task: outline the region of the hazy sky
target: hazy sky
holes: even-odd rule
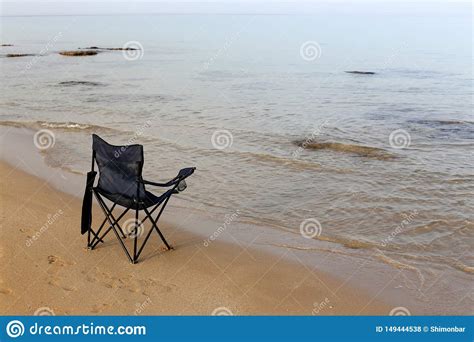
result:
[[[428,7],[430,11],[445,11],[440,9],[449,6],[455,6],[454,3],[463,2],[468,10],[471,4],[470,0],[335,0],[308,0],[286,1],[264,0],[180,0],[170,1],[148,0],[131,0],[127,1],[107,0],[94,1],[86,0],[66,0],[58,1],[38,0],[34,1],[28,0],[22,0],[6,1],[0,0],[0,14],[4,16],[19,15],[79,15],[112,14],[166,13],[262,13],[277,14],[308,13],[326,11],[356,11],[360,10],[383,11],[410,11],[415,8]]]

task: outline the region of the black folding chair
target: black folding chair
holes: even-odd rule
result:
[[[92,165],[91,170],[87,175],[86,186],[82,209],[81,234],[87,233],[87,248],[94,249],[99,243],[104,242],[104,238],[109,232],[113,231],[124,251],[131,263],[135,264],[154,230],[158,233],[168,250],[172,249],[158,227],[157,223],[172,194],[183,191],[186,187],[185,179],[195,172],[195,167],[181,169],[176,177],[165,183],[151,182],[143,179],[142,172],[144,161],[143,146],[138,144],[122,146],[115,146],[109,144],[98,136],[93,133],[92,156]],[[96,231],[92,229],[92,208],[93,194],[106,217]],[[135,211],[135,218],[131,232],[123,232],[119,222],[129,210]],[[138,247],[139,230],[144,228],[143,223],[149,219],[152,225],[140,247]],[[170,188],[158,197],[145,189],[145,185]],[[128,250],[123,240],[127,238],[126,233],[133,238],[133,256]],[[117,218],[112,212],[117,205],[126,208]],[[97,173],[94,168],[97,162],[99,177],[96,187],[94,184]],[[140,222],[139,215],[140,209],[147,215]],[[151,216],[161,205],[161,207],[155,219]],[[105,198],[112,202],[112,207],[108,207],[104,199]]]

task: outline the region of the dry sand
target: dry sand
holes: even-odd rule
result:
[[[251,248],[215,241],[207,248],[203,246],[202,239],[182,229],[168,225],[160,227],[176,250],[163,252],[160,239],[154,232],[137,265],[131,265],[112,234],[107,235],[105,242],[92,251],[86,249],[86,236],[80,236],[81,200],[52,188],[47,182],[0,162],[1,182],[1,240],[0,305],[3,315],[30,314],[43,307],[59,315],[131,315],[135,314],[208,315],[218,308],[220,312],[229,311],[237,315],[272,314],[296,315],[387,314],[391,307],[333,277],[303,265],[285,260],[285,250],[279,255],[271,255]],[[102,218],[99,210],[94,211],[95,224]]]

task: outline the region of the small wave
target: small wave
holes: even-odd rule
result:
[[[413,119],[414,120],[408,120],[409,123],[413,123],[423,125],[433,126],[446,125],[474,125],[474,121],[463,120],[445,119],[447,120],[439,119],[440,120],[434,119],[433,120],[427,119],[421,119],[417,120]]]
[[[366,240],[361,240],[351,239],[340,236],[339,237],[320,235],[313,237],[314,240],[318,240],[337,244],[345,247],[351,249],[367,249],[365,250],[374,249],[381,249],[383,244]],[[290,229],[279,225],[275,228],[288,232],[295,234],[299,234],[300,233]],[[394,247],[386,248],[389,246],[385,246],[384,250],[385,249],[392,249],[396,250],[398,248]]]
[[[110,128],[102,126],[89,124],[85,124],[73,122],[57,122],[35,121],[28,121],[30,122],[22,121],[0,121],[0,125],[12,127],[23,128],[31,129],[36,130],[45,128],[62,130],[67,131],[74,131],[97,132],[116,132],[117,130]]]
[[[263,163],[267,162],[270,163],[275,163],[291,167],[303,169],[321,169],[321,165],[316,163],[309,162],[301,160],[284,157],[261,153],[253,152],[247,152],[236,152],[241,156],[246,159],[252,159],[257,160]]]
[[[313,237],[313,239],[337,244],[350,249],[370,250],[375,251],[374,256],[381,262],[398,269],[403,269],[412,271],[416,273],[422,285],[425,280],[419,268],[411,264],[397,260],[387,255],[397,256],[401,259],[412,259],[416,261],[423,261],[432,263],[436,263],[440,265],[447,265],[462,272],[470,274],[474,274],[474,266],[470,266],[457,259],[443,256],[434,256],[412,255],[407,254],[406,249],[401,249],[400,246],[394,244],[383,246],[382,245],[371,241],[350,239],[342,237],[320,236]],[[354,254],[347,251],[332,248],[297,246],[285,244],[268,244],[277,247],[293,249],[304,251],[319,251],[354,256]],[[275,227],[288,232],[297,234],[294,230],[277,226]],[[356,255],[359,257],[365,257],[362,255]]]
[[[395,268],[402,270],[406,270],[413,271],[417,276],[420,282],[420,287],[422,287],[423,286],[425,282],[425,278],[422,272],[417,267],[404,263],[401,262],[389,257],[383,253],[379,253],[375,255],[377,259],[386,264]]]
[[[382,253],[377,253],[379,254],[376,254],[377,259],[387,264],[399,269],[406,269],[414,271],[418,271],[419,270],[415,267],[411,265],[404,263],[401,262],[389,257],[386,255]]]
[[[381,244],[379,243],[363,240],[349,239],[342,237],[318,236],[314,238],[323,241],[325,241],[342,245],[347,248],[354,249],[366,249],[381,248]]]
[[[229,155],[233,155],[237,157],[237,158],[241,158],[247,161],[251,160],[252,161],[263,164],[272,164],[286,167],[291,169],[300,170],[317,170],[323,172],[328,172],[340,174],[349,174],[353,171],[349,169],[327,167],[315,162],[302,160],[302,159],[273,155],[267,153],[263,153],[244,151],[232,151],[230,152],[224,152]],[[211,156],[215,155],[216,151],[214,150],[208,150],[208,155]]]
[[[297,246],[285,244],[264,243],[266,244],[260,244],[270,246],[282,248],[293,249],[303,251],[307,251],[324,252],[338,254],[350,256],[355,256],[351,253],[349,253],[342,250],[329,248],[319,248],[311,247]]]
[[[448,140],[452,146],[454,139],[461,139],[472,140],[474,132],[474,121],[460,120],[415,119],[406,121],[411,125],[415,125],[423,129],[427,130],[427,136],[432,139],[441,139]]]
[[[408,259],[412,260],[419,263],[434,263],[438,265],[446,265],[462,272],[470,274],[474,274],[474,266],[469,266],[465,264],[460,260],[455,258],[439,255],[440,256],[432,255],[416,255],[404,253],[396,253],[395,255],[401,258]]]
[[[430,233],[433,231],[439,230],[439,229],[443,230],[447,225],[448,227],[448,222],[444,220],[435,220],[425,224],[415,226],[411,229],[405,232],[405,235],[410,236],[415,236]]]
[[[457,260],[453,260],[449,262],[448,262],[452,267],[465,273],[472,274],[474,274],[474,266],[469,266],[462,263],[461,261]]]
[[[299,140],[292,142],[296,145],[305,149],[314,150],[329,150],[338,152],[354,154],[360,156],[382,160],[386,160],[395,158],[395,156],[389,152],[383,149],[379,148],[361,145],[341,143],[337,142],[314,142],[303,140]]]

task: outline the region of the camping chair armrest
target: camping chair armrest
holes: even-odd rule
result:
[[[184,168],[180,170],[178,174],[175,178],[179,180],[179,181],[184,179],[188,177],[193,174],[196,169],[196,167],[187,167],[189,168]]]
[[[172,180],[170,181],[165,183],[161,183],[153,182],[145,180],[141,180],[140,183],[147,185],[157,186],[162,187],[168,187],[176,183],[174,182],[176,181]]]
[[[147,185],[157,186],[164,187],[169,187],[177,184],[182,180],[183,180],[193,174],[196,168],[195,167],[191,167],[189,168],[184,168],[179,171],[178,175],[171,180],[165,183],[161,183],[153,182],[145,180],[141,180],[140,182]]]

